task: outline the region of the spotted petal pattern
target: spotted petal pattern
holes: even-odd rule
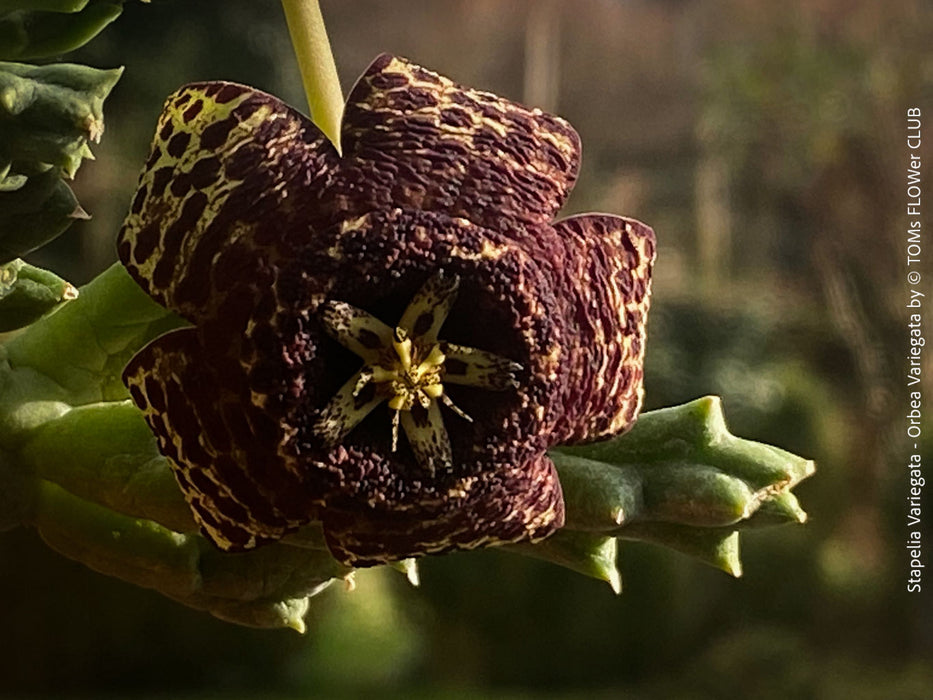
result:
[[[196,330],[189,328],[170,332],[145,348],[133,358],[124,375],[136,403],[143,408],[147,420],[156,435],[160,451],[174,464],[176,477],[198,521],[207,536],[223,549],[246,549],[277,538],[304,521],[307,515],[307,504],[291,500],[299,480],[281,461],[273,469],[280,429],[272,418],[260,411],[245,409],[242,402],[244,378],[237,365],[226,358],[207,357]]]
[[[216,318],[229,289],[263,262],[276,266],[280,255],[293,254],[300,241],[289,241],[289,235],[302,236],[292,223],[326,225],[328,207],[313,198],[334,168],[337,156],[333,148],[313,123],[275,98],[244,86],[219,82],[189,85],[169,98],[159,121],[152,148],[119,239],[119,256],[133,277],[156,300],[194,322]]]
[[[655,241],[649,227],[611,215],[585,215],[551,223],[577,177],[580,141],[564,120],[461,86],[402,59],[382,56],[369,68],[350,94],[343,127],[344,154],[341,158],[311,122],[275,98],[247,87],[220,82],[187,86],[169,98],[119,242],[120,259],[148,294],[195,324],[155,340],[132,359],[124,375],[135,402],[142,408],[205,534],[224,550],[252,548],[312,520],[322,520],[330,549],[343,563],[362,566],[420,554],[546,537],[563,524],[563,503],[557,475],[545,451],[556,444],[600,439],[629,428],[640,408],[644,333]],[[450,467],[425,471],[409,443],[392,450],[389,409],[360,394],[359,417],[334,440],[316,431],[338,391],[354,391],[365,352],[340,335],[335,315],[354,307],[377,319],[374,334],[392,327],[407,308],[440,308],[435,319],[404,319],[419,335],[444,341],[448,360],[444,385],[452,402],[475,420],[448,420]],[[482,363],[492,357],[520,369],[506,387],[483,387]],[[429,279],[460,280],[456,300],[442,289],[419,291]],[[417,439],[419,413],[400,416]],[[419,293],[442,301],[410,303]]]
[[[440,212],[494,228],[504,219],[516,219],[529,224],[548,224],[566,200],[576,178],[580,159],[580,139],[568,122],[536,109],[529,109],[492,94],[463,87],[446,78],[400,58],[384,55],[377,59],[357,83],[348,98],[341,137],[346,160],[341,170],[346,198],[362,200],[369,209],[405,208]]]

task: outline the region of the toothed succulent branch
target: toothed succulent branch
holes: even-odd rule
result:
[[[89,218],[65,180],[73,179],[84,159],[94,159],[89,144],[99,142],[103,132],[103,103],[123,73],[122,69],[102,70],[71,64],[29,65],[7,61],[50,57],[78,47],[94,36],[122,12],[122,2],[89,0],[0,0],[0,333],[27,325],[75,294],[73,287],[49,272],[39,270],[17,259],[62,234],[74,221]]]
[[[312,523],[270,545],[240,554],[222,554],[202,537],[171,471],[137,409],[127,399],[118,375],[127,359],[147,342],[185,323],[141,294],[120,266],[113,266],[81,291],[81,296],[0,347],[0,530],[30,524],[57,551],[98,571],[158,591],[182,603],[244,625],[301,628],[309,599],[329,582],[350,576],[353,569],[339,564],[329,552],[319,523]],[[806,520],[791,490],[814,469],[812,463],[773,447],[734,437],[726,430],[718,399],[709,396],[686,405],[643,414],[630,432],[607,442],[549,451],[559,471],[566,507],[566,526],[541,543],[508,545],[507,549],[564,566],[622,588],[616,565],[618,540],[653,541],[739,576],[738,537],[739,530]],[[413,561],[399,562],[398,569],[417,579]]]
[[[0,527],[32,524],[51,547],[90,566],[240,624],[301,628],[310,597],[358,567],[389,564],[416,580],[415,556],[498,544],[621,586],[615,563],[618,539],[637,539],[663,544],[738,575],[737,533],[740,528],[805,520],[790,489],[814,470],[810,461],[728,434],[715,397],[639,416],[654,237],[650,227],[605,213],[554,220],[574,183],[581,153],[577,133],[562,119],[462,86],[403,59],[381,55],[351,90],[340,124],[327,117],[325,131],[274,97],[245,86],[221,82],[188,85],[169,97],[119,239],[117,264],[76,295],[63,281],[20,264],[0,279],[0,329],[27,322],[63,298],[69,301],[0,345]],[[326,43],[315,4],[284,0],[292,35]],[[44,159],[64,169],[87,149],[80,133],[73,145]],[[16,159],[2,174],[18,190],[22,171]],[[8,299],[46,299],[25,313]],[[322,103],[309,94],[313,114]]]

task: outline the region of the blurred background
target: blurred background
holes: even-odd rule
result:
[[[566,213],[599,210],[634,216],[654,226],[660,242],[647,349],[647,409],[719,393],[734,434],[776,444],[817,461],[818,474],[797,489],[810,523],[743,535],[745,574],[739,581],[670,552],[628,543],[620,554],[625,591],[617,598],[606,585],[526,558],[490,551],[425,559],[418,590],[394,572],[361,572],[355,593],[336,585],[312,602],[308,635],[237,628],[85,569],[50,552],[32,531],[0,535],[0,625],[7,639],[0,657],[0,693],[11,697],[338,698],[371,695],[393,698],[779,698],[921,700],[933,697],[933,572],[922,594],[907,595],[905,385],[906,109],[918,106],[933,123],[933,4],[927,0],[477,0],[321,0],[345,91],[378,52],[398,53],[461,82],[559,113],[576,126],[584,143],[584,167]],[[75,184],[80,201],[93,216],[29,259],[80,284],[115,261],[114,243],[165,96],[186,81],[225,79],[253,84],[304,108],[304,96],[277,0],[128,3],[123,17],[69,61],[128,69],[106,106],[107,133]],[[933,130],[926,129],[923,182],[931,182]],[[933,506],[927,506],[924,540],[933,555]],[[926,353],[925,397],[933,396],[933,368]],[[928,420],[924,463],[933,464]]]

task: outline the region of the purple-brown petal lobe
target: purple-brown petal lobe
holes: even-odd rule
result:
[[[323,521],[328,544],[337,559],[351,566],[369,566],[397,560],[399,552],[435,554],[457,549],[468,549],[520,541],[540,541],[564,525],[564,504],[556,471],[550,459],[544,454],[521,466],[502,465],[450,483],[445,492],[436,492],[409,510],[401,510],[384,503],[375,503],[361,508],[328,510]]]
[[[567,306],[564,315],[568,322],[560,362],[565,376],[562,382],[563,417],[551,432],[552,445],[591,441],[615,435],[631,427],[639,412],[643,396],[643,366],[651,274],[656,248],[653,230],[638,221],[611,215],[592,214],[570,217],[553,225],[567,251],[562,275],[567,284],[560,300]]]
[[[493,226],[502,218],[514,218],[530,224],[544,224],[552,219],[563,204],[575,180],[580,158],[579,136],[564,120],[531,108],[527,108],[491,94],[467,88],[400,58],[383,55],[371,65],[354,87],[347,102],[342,133],[344,160],[342,169],[343,197],[362,210],[397,207],[436,211],[468,219],[480,225]]]
[[[133,205],[117,240],[120,259],[137,282],[159,302],[194,322],[217,314],[214,307],[223,296],[230,281],[217,274],[214,256],[233,244],[249,251],[237,274],[250,276],[261,259],[274,260],[303,242],[308,226],[326,226],[330,210],[320,201],[324,181],[338,157],[327,139],[304,117],[274,97],[247,87],[228,83],[205,83],[186,86],[168,98]],[[274,217],[277,232],[274,240],[262,240],[262,228]]]
[[[124,372],[124,380],[155,434],[161,451],[170,461],[180,486],[206,536],[224,550],[243,550],[279,537],[296,526],[294,504],[289,502],[289,494],[294,494],[298,481],[286,470],[274,466],[283,437],[275,426],[264,426],[242,411],[247,385],[236,366],[213,358],[207,362],[194,327],[171,332],[152,342],[134,357]],[[300,503],[302,516],[307,504]]]

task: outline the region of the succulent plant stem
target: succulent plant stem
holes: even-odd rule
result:
[[[301,75],[308,102],[311,119],[331,141],[339,152],[340,148],[340,127],[343,109],[343,98],[336,67],[324,24],[323,18],[318,0],[282,0],[282,4]]]

